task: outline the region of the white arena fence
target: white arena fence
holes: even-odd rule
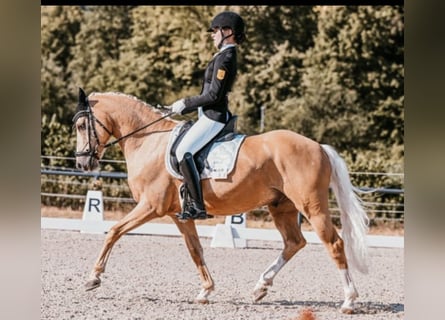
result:
[[[104,206],[104,201],[115,201],[133,203],[134,199],[126,198],[104,197],[102,191],[96,190],[89,190],[84,194],[41,193],[41,197],[59,197],[74,198],[84,202],[83,219],[51,218],[41,217],[41,229],[73,230],[85,233],[106,233],[117,221],[103,220]],[[243,248],[248,247],[248,240],[283,241],[277,229],[246,228],[246,214],[227,216],[224,224],[219,224],[212,226],[197,225],[198,236],[212,238],[211,247],[218,247]],[[127,179],[126,173],[120,172],[81,172],[70,169],[50,168],[41,168],[41,175],[46,177],[55,176],[77,176],[90,177],[96,179],[102,178],[121,179]],[[174,224],[160,223],[147,223],[129,232],[129,234],[141,234],[171,236],[182,236]],[[388,236],[368,235],[368,246],[404,248],[404,238],[399,236]],[[399,194],[405,192],[401,189],[379,188],[362,188],[363,191],[393,194]],[[321,243],[316,233],[302,231],[308,243]],[[399,208],[404,204],[393,204]],[[364,203],[368,207],[374,203]],[[394,218],[399,221],[404,218]],[[334,213],[336,208],[331,209]]]

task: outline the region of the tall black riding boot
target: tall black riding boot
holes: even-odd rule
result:
[[[186,153],[184,157],[179,166],[182,174],[184,178],[184,183],[185,191],[183,195],[184,199],[185,199],[182,213],[178,215],[179,220],[196,219],[205,219],[213,216],[207,215],[204,204],[203,199],[200,176],[195,164],[193,157],[191,153]]]

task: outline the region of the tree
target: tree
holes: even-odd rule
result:
[[[69,83],[71,75],[67,68],[68,63],[72,58],[72,53],[71,51],[75,44],[75,38],[80,29],[82,14],[79,6],[42,6],[41,11],[41,108],[42,118],[45,113],[51,117],[54,113],[62,123],[67,123],[71,120],[69,115],[71,114],[70,109],[66,107],[66,104],[72,97],[67,89],[67,83]]]
[[[255,133],[259,131],[260,111],[262,107],[266,107],[267,120],[266,125],[266,130],[274,129],[282,125],[276,121],[289,115],[284,106],[289,106],[293,100],[299,95],[300,69],[302,61],[302,55],[312,44],[313,35],[316,30],[316,17],[310,6],[254,6],[239,8],[240,15],[245,17],[247,28],[247,44],[240,47],[240,63],[238,79],[235,84],[231,100],[231,106],[240,117],[240,129],[247,133]]]
[[[208,17],[211,13],[211,7],[190,7],[142,6],[133,9],[131,17],[132,21],[132,36],[122,42],[120,58],[112,63],[105,65],[103,69],[103,74],[110,79],[108,85],[114,85],[119,90],[139,97],[152,103],[167,104],[188,94],[198,94],[200,89],[202,75],[205,68],[205,63],[211,56],[205,37],[206,33]]]
[[[109,91],[115,89],[107,86],[107,81],[106,76],[102,72],[103,66],[119,59],[120,55],[120,47],[123,40],[131,37],[131,14],[132,6],[87,6],[83,8],[83,19],[80,30],[77,34],[75,39],[76,43],[72,51],[72,59],[67,66],[72,75],[71,91],[77,92],[76,87],[83,87],[88,91]]]
[[[353,161],[358,153],[364,150],[384,150],[387,158],[391,158],[390,152],[398,150],[398,159],[403,158],[403,148],[391,148],[403,144],[403,7],[375,7],[361,6],[346,7],[336,6],[334,7],[318,7],[318,32],[312,47],[305,54],[301,88],[302,94],[298,101],[298,107],[295,111],[293,123],[286,121],[286,125],[318,141],[331,144],[351,154]]]

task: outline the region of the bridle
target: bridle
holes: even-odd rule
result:
[[[170,116],[174,114],[174,112],[169,112],[161,117],[117,139],[111,142],[105,144],[101,144],[96,130],[95,123],[97,123],[111,136],[113,135],[111,130],[108,129],[100,120],[95,117],[91,107],[87,98],[83,106],[87,109],[82,109],[75,114],[72,121],[75,124],[79,118],[84,117],[88,117],[88,122],[87,129],[88,141],[86,145],[88,145],[88,149],[85,151],[75,151],[75,157],[89,156],[90,166],[93,158],[99,159],[99,155],[98,148],[102,147],[105,149],[116,144],[121,141],[142,130]],[[96,142],[94,149],[92,148],[91,139],[91,133],[92,133]],[[161,106],[157,106],[157,108],[162,108]]]
[[[111,135],[111,131],[107,129],[103,123],[98,120],[94,115],[91,109],[91,107],[87,101],[86,105],[86,109],[78,111],[74,116],[72,121],[75,124],[79,118],[84,117],[88,117],[87,130],[87,142],[83,149],[84,150],[86,149],[86,151],[76,151],[75,153],[75,157],[81,157],[86,156],[90,157],[90,165],[93,158],[99,159],[98,150],[99,146],[101,146],[95,125],[96,122],[100,124],[100,125],[105,131]],[[91,138],[91,133],[92,133],[96,141],[95,148],[92,147]]]

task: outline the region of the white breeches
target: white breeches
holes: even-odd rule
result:
[[[202,148],[212,139],[224,128],[225,124],[210,119],[203,114],[197,121],[189,130],[184,137],[178,146],[176,152],[178,162],[181,162],[185,154],[188,152],[194,155]]]

